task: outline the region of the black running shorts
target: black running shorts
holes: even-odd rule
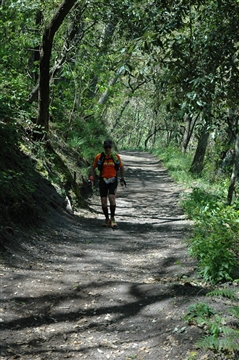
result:
[[[117,190],[118,182],[117,178],[116,176],[116,181],[114,183],[106,184],[102,177],[101,180],[100,178],[99,185],[100,197],[106,197],[110,194],[115,195]]]

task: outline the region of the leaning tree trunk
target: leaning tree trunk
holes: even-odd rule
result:
[[[47,134],[49,126],[49,98],[50,88],[49,84],[50,78],[50,61],[54,36],[57,31],[61,25],[67,15],[71,9],[78,0],[64,0],[53,17],[51,21],[45,28],[43,35],[41,47],[40,58],[40,67],[39,86],[38,109],[37,123]]]
[[[202,129],[198,142],[197,148],[191,166],[189,170],[192,174],[199,175],[201,175],[203,168],[204,159],[207,147],[209,135],[208,127],[208,123],[206,122]]]
[[[239,136],[238,132],[236,136],[235,147],[235,154],[234,159],[233,166],[230,183],[228,190],[228,194],[227,199],[228,205],[231,205],[233,196],[233,194],[235,191],[235,184],[239,171]]]

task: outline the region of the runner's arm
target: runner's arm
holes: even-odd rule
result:
[[[125,170],[123,164],[121,168],[120,166],[120,174],[121,178],[124,178],[125,174]]]
[[[88,186],[92,187],[94,186],[95,176],[95,169],[93,165],[90,169],[89,177],[88,182]]]
[[[120,182],[121,186],[125,186],[126,188],[126,183],[124,179],[125,173],[124,167],[123,164],[120,168],[120,176],[121,174]]]
[[[95,178],[95,168],[93,164],[92,167],[90,169],[90,178],[91,176]]]
[[[97,155],[96,158],[95,157],[94,162],[90,169],[89,178],[88,182],[89,181],[91,182],[91,186],[95,185],[94,184],[96,174],[95,171],[97,164]]]

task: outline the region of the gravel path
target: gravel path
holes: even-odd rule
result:
[[[183,315],[191,303],[199,301],[205,296],[205,289],[197,284],[193,283],[194,267],[193,261],[188,257],[184,238],[189,235],[190,223],[184,217],[178,205],[180,189],[170,178],[158,159],[152,155],[142,152],[122,152],[121,156],[125,166],[127,187],[118,189],[116,217],[119,226],[119,230],[106,229],[101,227],[103,219],[98,193],[94,194],[89,201],[90,210],[73,215],[52,212],[43,228],[21,236],[21,249],[14,255],[4,255],[0,274],[2,303],[1,308],[1,360],[12,359],[37,360],[49,359],[61,360],[65,358],[84,359],[117,359],[121,360],[138,359],[156,360],[217,359],[209,352],[205,353],[196,351],[197,357],[192,357],[193,345],[200,335],[201,329],[192,326],[188,327],[183,320]]]

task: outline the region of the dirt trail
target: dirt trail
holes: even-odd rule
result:
[[[21,256],[8,256],[4,259],[0,274],[2,303],[1,308],[1,360],[12,359],[36,360],[73,358],[78,359],[132,359],[165,360],[187,359],[199,334],[199,328],[187,327],[183,320],[183,314],[191,303],[198,301],[205,295],[205,290],[188,281],[194,270],[192,259],[188,258],[184,240],[190,227],[178,205],[180,190],[170,178],[158,160],[152,155],[141,152],[122,152],[121,156],[125,166],[127,187],[118,189],[116,219],[119,225],[119,230],[106,229],[101,227],[103,219],[98,194],[93,195],[90,200],[91,212],[85,211],[74,216],[55,212],[50,215],[44,228],[21,238],[23,252]]]

